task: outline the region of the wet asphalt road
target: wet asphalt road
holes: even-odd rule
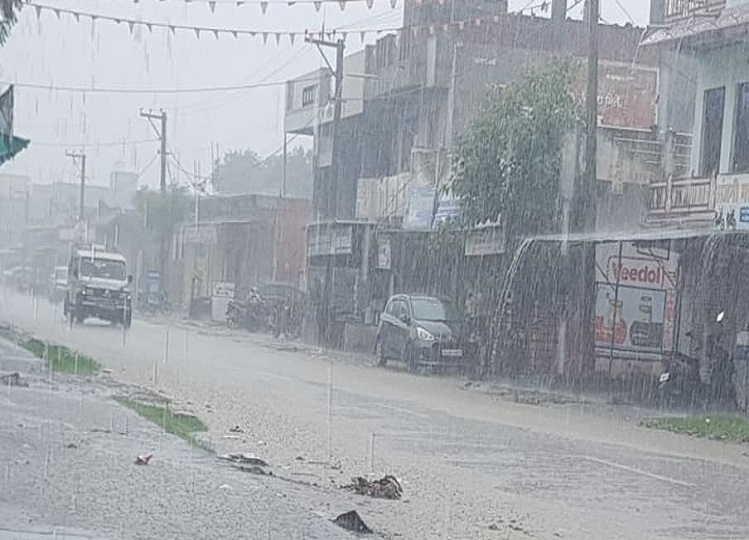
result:
[[[383,505],[362,503],[368,523],[387,537],[421,540],[456,538],[686,539],[749,538],[749,458],[744,455],[749,448],[649,431],[636,426],[636,422],[577,407],[516,405],[463,389],[460,381],[411,375],[320,355],[278,350],[268,338],[137,320],[123,342],[123,330],[93,323],[68,329],[48,302],[10,295],[0,299],[0,318],[100,358],[118,378],[164,390],[207,421],[214,444],[221,449],[257,451],[284,465],[289,476],[314,479],[332,487],[354,474],[392,472],[403,480],[407,501]],[[227,438],[227,428],[240,424],[246,435]]]

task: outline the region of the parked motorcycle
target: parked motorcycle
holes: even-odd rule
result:
[[[662,360],[664,368],[659,377],[658,388],[658,401],[661,406],[677,406],[690,407],[698,404],[702,405],[707,390],[700,377],[699,360],[679,352],[665,352]]]
[[[265,301],[259,297],[252,297],[246,302],[235,300],[230,301],[228,305],[226,314],[228,325],[233,328],[243,328],[252,332],[267,330],[272,327],[271,314]]]
[[[271,324],[274,337],[279,338],[282,334],[288,339],[296,339],[301,333],[303,322],[303,317],[300,309],[295,309],[290,302],[286,301],[278,302],[273,305]]]

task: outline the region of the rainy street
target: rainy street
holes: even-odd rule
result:
[[[519,405],[464,389],[462,380],[419,376],[367,366],[360,359],[288,350],[270,338],[136,319],[123,347],[123,330],[94,322],[68,330],[53,305],[10,293],[1,305],[0,318],[34,334],[70,345],[101,360],[115,378],[162,391],[206,420],[215,449],[249,451],[262,455],[289,477],[314,481],[333,490],[353,475],[391,473],[403,480],[404,501],[370,501],[351,495],[347,504],[361,513],[368,525],[388,538],[569,538],[578,540],[606,538],[737,538],[749,536],[749,511],[744,503],[749,477],[749,460],[743,447],[688,438],[636,427],[637,419],[601,405]],[[242,428],[241,439],[226,434],[233,425]],[[332,381],[328,416],[328,381]]]

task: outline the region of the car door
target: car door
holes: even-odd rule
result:
[[[405,350],[410,333],[410,308],[409,304],[405,298],[399,298],[397,305],[397,310],[392,333],[393,337],[392,339],[393,343],[394,355],[400,358]]]

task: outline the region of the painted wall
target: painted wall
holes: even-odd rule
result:
[[[749,45],[742,44],[700,55],[697,64],[698,70],[696,100],[695,105],[694,140],[691,164],[692,171],[699,171],[702,145],[702,131],[704,108],[704,94],[706,90],[725,86],[725,103],[722,136],[720,164],[720,173],[727,173],[731,171],[735,115],[737,100],[737,84],[749,81]]]

